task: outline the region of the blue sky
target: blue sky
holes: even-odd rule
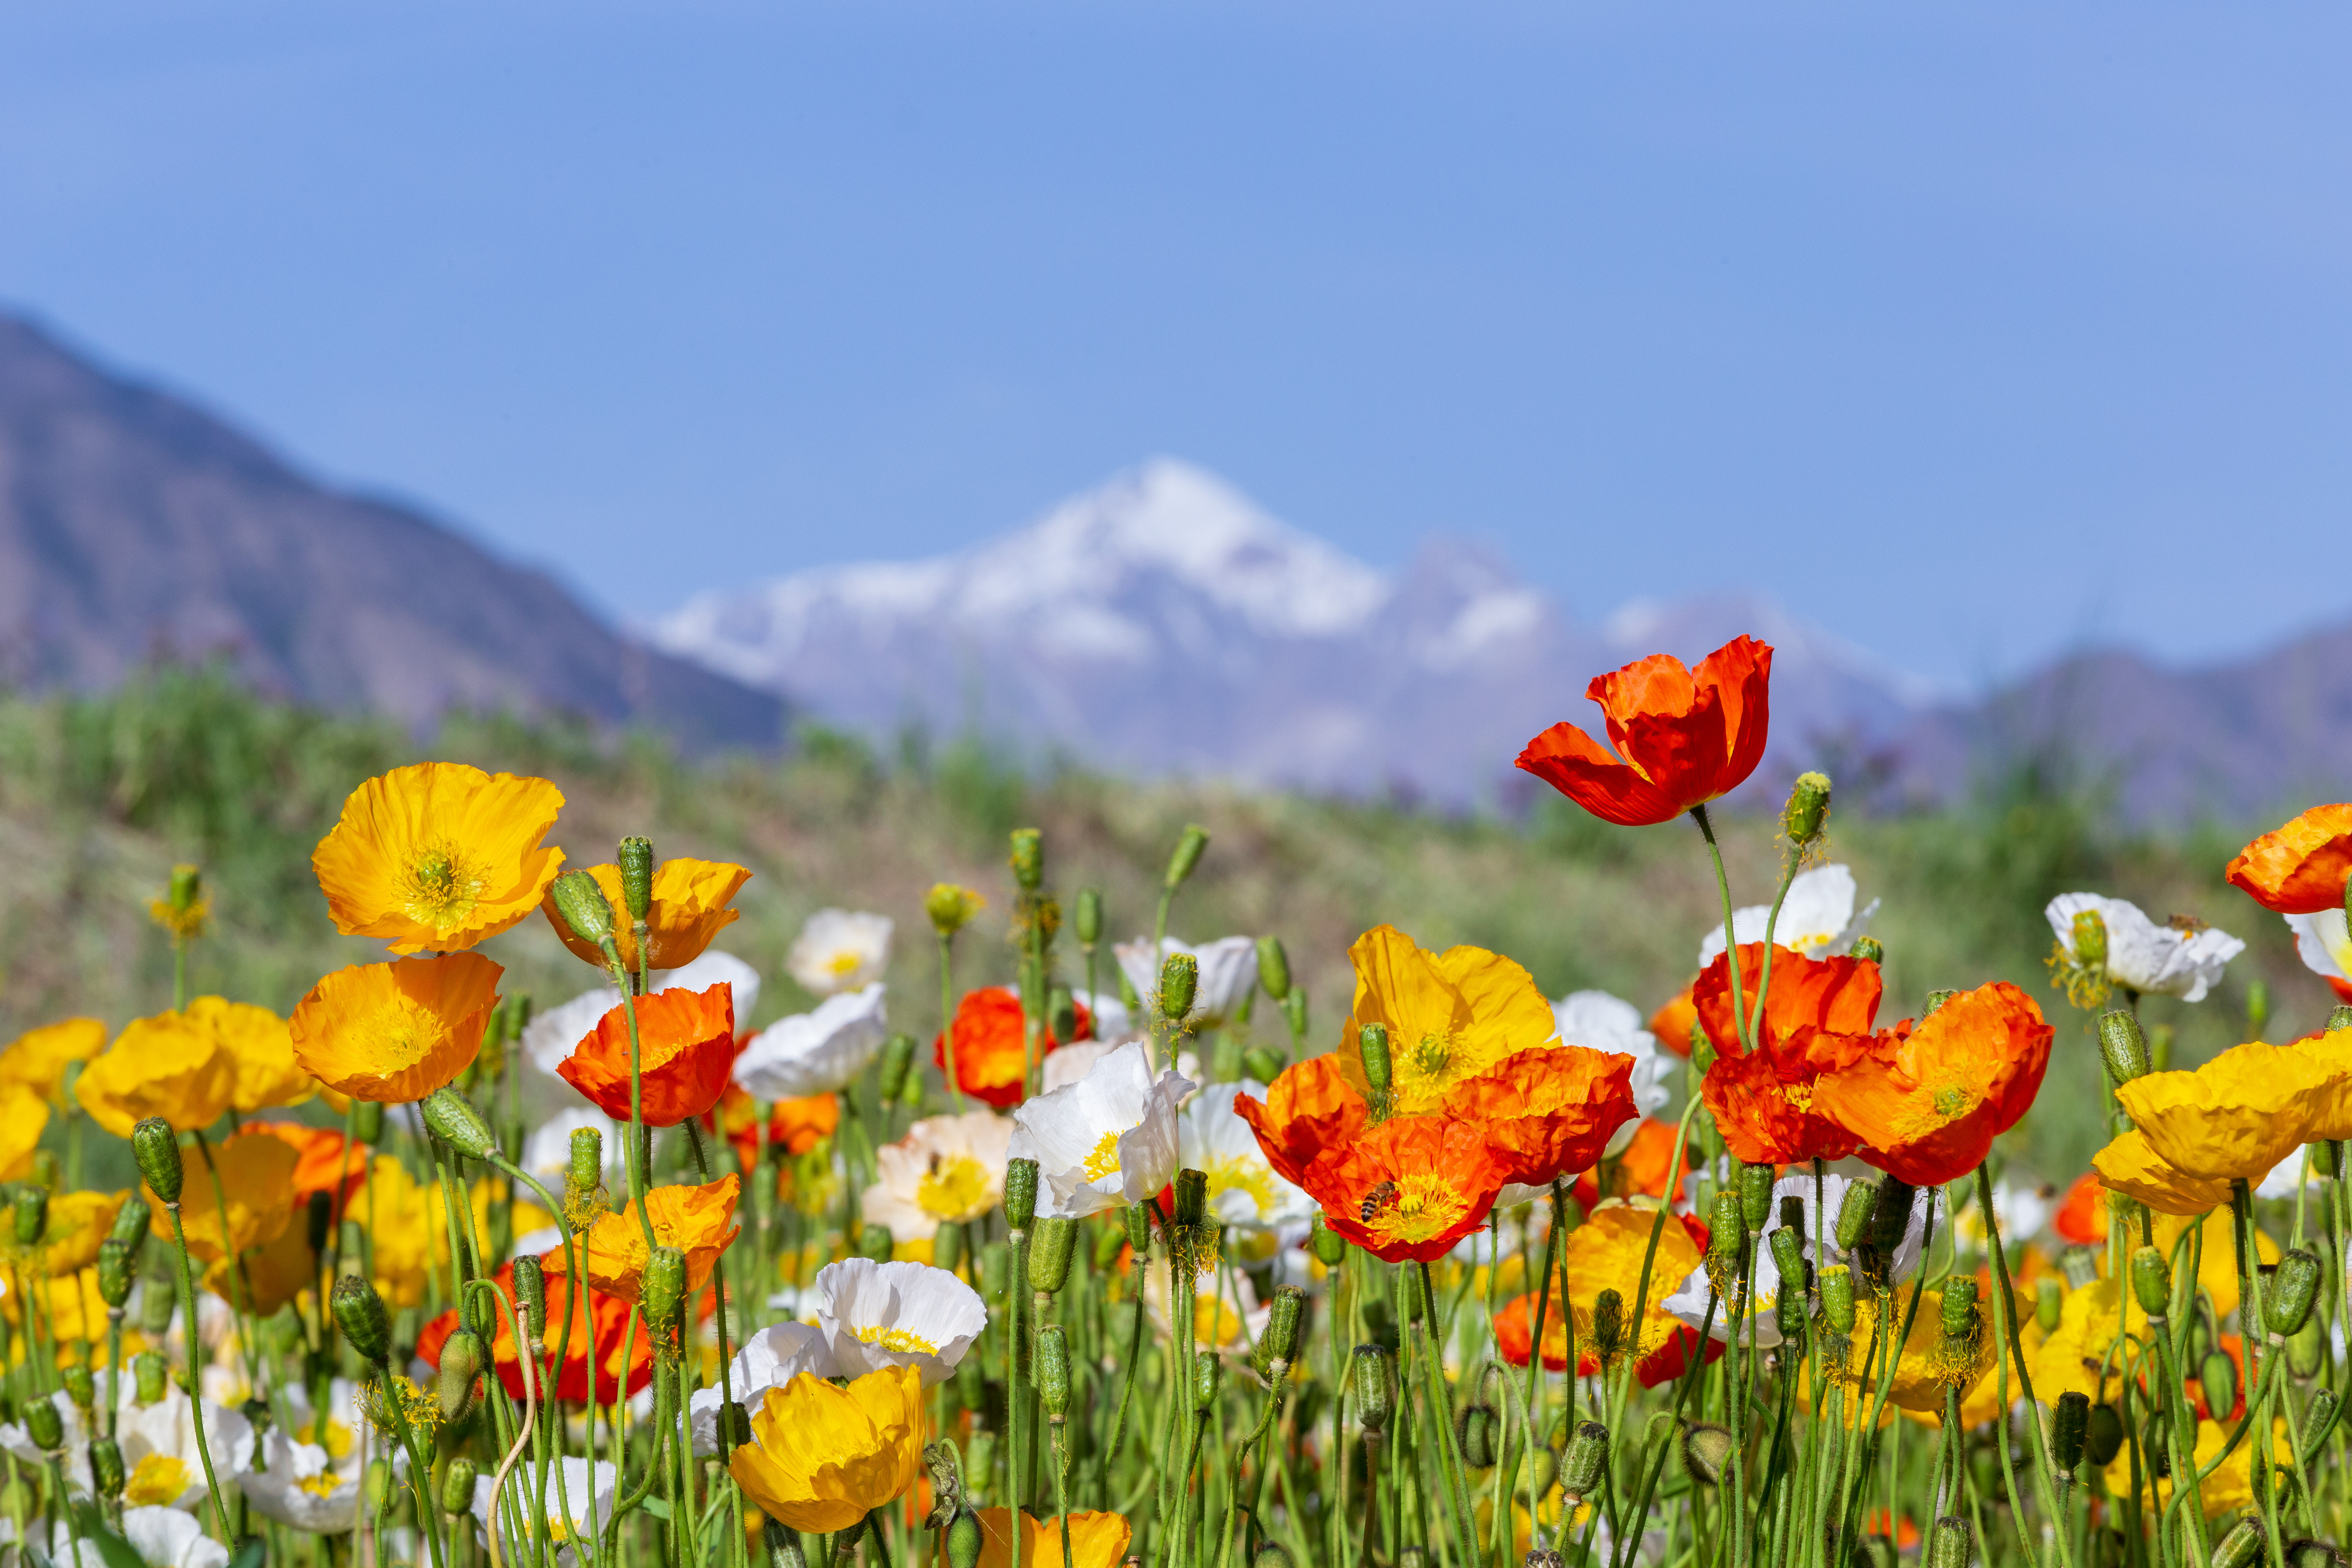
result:
[[[826,562],[933,553],[1001,530],[1145,455],[1165,451],[1215,468],[1289,520],[1392,567],[1432,531],[1481,535],[1587,616],[1636,595],[1752,586],[1914,670],[1976,681],[2084,641],[2124,641],[2183,661],[2244,651],[2352,611],[2351,407],[2352,12],[2313,5],[1732,4],[953,4],[155,3],[0,6],[0,293],[120,363],[195,392],[327,476],[419,499],[512,552],[553,565],[619,616],[657,614],[695,590]]]

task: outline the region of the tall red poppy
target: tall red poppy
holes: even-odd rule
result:
[[[2004,981],[1952,996],[1911,1029],[1893,1028],[1865,1042],[1818,1036],[1811,1047],[1817,1061],[1834,1051],[1852,1058],[1822,1073],[1813,1087],[1812,1106],[1863,1141],[1862,1158],[1914,1187],[1940,1185],[1972,1173],[1989,1152],[1992,1139],[2016,1123],[2032,1105],[2045,1072],[2053,1032],[2031,997]]]
[[[551,1392],[546,1373],[553,1367],[552,1394],[560,1400],[584,1401],[589,1395],[589,1357],[595,1355],[595,1395],[600,1404],[613,1401],[625,1369],[627,1394],[634,1395],[650,1384],[653,1359],[650,1334],[642,1321],[629,1332],[633,1304],[590,1288],[582,1292],[584,1311],[573,1310],[569,1345],[561,1345],[571,1284],[568,1277],[550,1272],[546,1279],[548,1363],[541,1365],[541,1394],[543,1399]],[[519,1401],[524,1397],[522,1373],[509,1321],[502,1312],[495,1315],[498,1327],[492,1349],[497,1373],[510,1396]],[[457,1326],[457,1313],[453,1310],[440,1314],[419,1332],[416,1355],[437,1370],[442,1349]],[[501,1265],[492,1278],[510,1300],[514,1290],[512,1262]],[[553,1364],[560,1347],[561,1364]]]
[[[1625,826],[1660,824],[1730,791],[1747,779],[1763,756],[1769,721],[1769,647],[1743,635],[1709,655],[1695,671],[1668,655],[1654,655],[1591,680],[1585,696],[1601,706],[1614,755],[1579,727],[1563,721],[1532,739],[1517,760],[1517,766],[1543,779],[1596,816]]]
[[[2227,866],[2226,879],[2269,910],[2284,914],[2313,913],[2345,905],[2347,877],[2352,877],[2352,803],[2316,806],[2247,845]]]
[[[956,1079],[962,1092],[999,1110],[1015,1106],[1024,1099],[1026,1061],[1025,1017],[1017,994],[1008,986],[990,986],[967,993],[959,1004],[952,1026]],[[1072,1043],[1093,1038],[1092,1016],[1083,1003],[1076,1004]],[[934,1064],[946,1070],[948,1036],[934,1037]],[[1061,1044],[1047,1023],[1041,1032],[1040,1055],[1057,1048]]]
[[[731,986],[722,981],[699,993],[677,988],[635,997],[642,1112],[646,1125],[665,1128],[709,1113],[727,1084],[735,1052]],[[625,1003],[608,1011],[556,1070],[614,1121],[628,1121],[631,1112],[630,1035]]]
[[[1339,1056],[1330,1053],[1291,1065],[1274,1079],[1262,1104],[1237,1091],[1233,1109],[1251,1126],[1270,1165],[1293,1184],[1303,1184],[1305,1173],[1325,1152],[1351,1141],[1362,1131],[1369,1115],[1368,1106],[1345,1079]]]
[[[1328,1150],[1305,1172],[1301,1185],[1322,1206],[1327,1226],[1386,1262],[1427,1261],[1441,1257],[1484,1222],[1507,1179],[1507,1170],[1487,1147],[1485,1127],[1440,1116],[1393,1117]]]
[[[1794,1164],[1818,1158],[1833,1161],[1853,1155],[1861,1141],[1843,1127],[1812,1109],[1824,1062],[1812,1050],[1819,1030],[1801,1026],[1785,1039],[1776,1039],[1748,1055],[1724,1054],[1710,1066],[1702,1083],[1702,1098],[1731,1154],[1745,1163]]]
[[[1806,1027],[1838,1035],[1866,1035],[1871,1032],[1883,991],[1879,966],[1874,961],[1846,956],[1812,959],[1794,950],[1775,945],[1769,988],[1759,1032],[1759,1045],[1769,1045]],[[1694,984],[1693,998],[1700,1026],[1719,1057],[1741,1052],[1735,1016],[1727,953],[1711,963]],[[1740,994],[1752,1014],[1763,969],[1764,943],[1753,942],[1739,945]]]

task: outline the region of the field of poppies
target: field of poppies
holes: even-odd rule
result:
[[[1903,1554],[2068,1568],[2332,1563],[2352,1495],[2339,1430],[2352,1026],[2351,805],[2315,805],[2246,844],[2131,839],[2080,799],[2011,782],[1973,812],[1885,824],[1840,811],[1832,778],[1802,774],[1772,818],[1723,812],[1764,754],[1772,650],[1741,637],[1692,669],[1661,655],[1593,680],[1606,741],[1563,721],[1517,759],[1556,798],[1524,826],[1063,781],[1049,796],[972,759],[932,769],[939,816],[893,815],[908,784],[845,742],[809,746],[779,781],[636,761],[579,800],[548,777],[583,765],[541,734],[458,734],[452,749],[550,753],[544,769],[394,759],[390,738],[213,696],[215,727],[0,711],[11,774],[109,807],[26,879],[28,909],[117,888],[166,825],[201,854],[85,920],[16,921],[5,943],[24,1032],[0,1054],[2,1552],[29,1563],[860,1564],[1101,1568],[1892,1568]],[[758,850],[701,858],[632,829]],[[112,988],[89,961],[91,930],[114,932]],[[2203,911],[2153,916],[2120,891]],[[1205,918],[1244,934],[1186,943]]]

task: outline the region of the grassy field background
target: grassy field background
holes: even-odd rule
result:
[[[194,956],[194,987],[288,1011],[323,972],[383,957],[379,943],[335,934],[308,859],[355,784],[387,766],[433,757],[553,778],[568,799],[555,836],[579,865],[608,859],[624,833],[649,833],[659,853],[734,859],[755,871],[719,945],[763,972],[758,1023],[811,1005],[782,970],[783,952],[807,913],[829,904],[878,910],[899,922],[889,973],[892,1025],[928,1037],[939,1027],[934,948],[919,900],[934,880],[961,880],[988,893],[992,906],[959,944],[960,983],[1007,979],[1005,835],[1017,825],[1044,829],[1052,886],[1101,888],[1115,936],[1148,934],[1160,868],[1185,822],[1206,826],[1212,843],[1171,924],[1184,938],[1279,933],[1313,999],[1312,1049],[1329,1049],[1349,998],[1346,947],[1367,926],[1388,921],[1432,948],[1475,942],[1525,963],[1549,994],[1597,985],[1651,1010],[1691,977],[1700,937],[1721,918],[1702,842],[1687,822],[1633,831],[1601,825],[1546,793],[1521,821],[1172,783],[1137,784],[1072,768],[1024,771],[979,740],[878,751],[844,735],[806,730],[787,759],[688,764],[646,739],[599,740],[580,727],[458,716],[430,737],[258,699],[205,671],[159,669],[109,697],[0,700],[0,1037],[74,1013],[121,1023],[170,1006],[171,950],[145,910],[180,859],[204,867],[215,925]],[[2189,1065],[2244,1037],[2249,983],[2268,983],[2275,1040],[2318,1026],[2333,998],[2296,961],[2284,926],[2222,882],[2221,866],[2260,823],[2135,832],[2102,808],[2102,793],[2048,763],[2024,763],[1975,782],[1963,805],[1927,814],[1832,816],[1832,857],[1852,865],[1887,950],[1885,1023],[1916,1011],[1927,991],[2008,978],[2037,996],[2059,1030],[2047,1087],[2011,1152],[2025,1169],[2063,1183],[2102,1142],[2091,1026],[2049,984],[2043,903],[2058,892],[2086,889],[2210,921],[2251,943],[2215,994],[2196,1007],[2151,997],[2143,1019],[2175,1030],[2174,1064]],[[534,918],[484,947],[544,1007],[587,989],[592,977]],[[1766,901],[1778,865],[1769,820],[1720,818],[1738,903]]]

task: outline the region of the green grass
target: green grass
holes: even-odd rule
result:
[[[919,900],[933,880],[962,880],[988,893],[992,906],[959,945],[964,982],[1007,979],[1005,833],[1023,823],[1043,827],[1055,887],[1100,887],[1118,938],[1148,931],[1160,868],[1183,823],[1206,825],[1212,844],[1171,925],[1184,937],[1279,933],[1313,998],[1315,1048],[1329,1047],[1349,997],[1346,948],[1365,927],[1388,921],[1431,947],[1473,942],[1518,958],[1549,994],[1598,985],[1652,1009],[1690,978],[1699,938],[1721,918],[1703,845],[1687,822],[1633,831],[1600,824],[1549,795],[1521,822],[1192,784],[1136,784],[1072,769],[1031,777],[982,742],[904,743],[885,753],[851,736],[809,729],[788,759],[688,765],[645,737],[601,738],[581,726],[459,715],[431,737],[254,698],[212,672],[163,668],[105,698],[0,700],[0,1031],[13,1032],[79,1012],[114,1025],[170,1005],[169,944],[144,912],[179,859],[204,867],[215,927],[194,957],[194,985],[287,1012],[322,972],[383,956],[378,943],[335,935],[308,859],[354,784],[387,766],[431,756],[553,778],[568,796],[557,837],[581,864],[607,859],[621,835],[646,831],[661,851],[737,860],[756,872],[721,942],[767,976],[758,1022],[810,1005],[781,968],[784,949],[808,912],[829,904],[880,910],[900,922],[890,974],[893,1024],[928,1037],[938,1026],[933,950]],[[2039,998],[2059,1029],[2047,1089],[2013,1152],[2033,1171],[2063,1181],[2099,1143],[2096,1052],[2087,1022],[2048,984],[2044,901],[2083,888],[2213,921],[2252,944],[2212,997],[2196,1007],[2151,999],[2142,1016],[2176,1030],[2175,1063],[2193,1063],[2242,1036],[2248,982],[2264,978],[2277,1005],[2271,1039],[2317,1027],[2333,998],[2296,961],[2284,926],[2221,882],[2221,865],[2259,823],[2157,834],[2129,830],[2057,769],[2037,763],[1979,782],[1964,805],[1928,814],[1832,816],[1832,851],[1884,905],[1874,929],[1888,947],[1886,1021],[1916,1012],[1927,991],[2011,979]],[[518,986],[550,1005],[586,988],[592,978],[534,918],[486,945]],[[1720,818],[1738,902],[1765,902],[1779,864],[1767,819]]]

